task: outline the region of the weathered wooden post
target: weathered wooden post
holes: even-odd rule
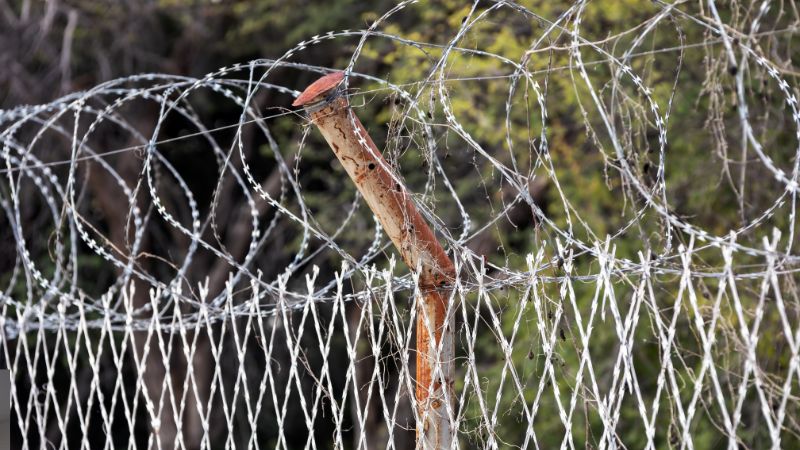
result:
[[[450,317],[446,313],[455,273],[453,264],[416,208],[403,183],[389,172],[389,167],[358,118],[351,114],[348,100],[341,88],[344,72],[336,72],[325,76],[311,84],[294,102],[292,106],[303,106],[330,146],[407,264],[412,270],[420,268],[419,287],[422,297],[418,302],[417,315],[416,399],[421,420],[417,423],[417,448],[430,449],[449,448],[455,434],[447,412],[446,401],[453,401],[454,352],[453,347],[453,328]],[[436,375],[437,367],[443,377]],[[437,345],[441,345],[441,352],[437,352]]]

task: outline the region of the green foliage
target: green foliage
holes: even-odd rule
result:
[[[442,179],[445,175],[474,224],[484,225],[509,205],[508,183],[480,150],[526,177],[551,180],[540,204],[552,225],[513,225],[503,218],[490,230],[493,251],[485,252],[487,263],[526,271],[525,255],[543,250],[547,262],[559,258],[555,228],[588,243],[603,242],[611,235],[617,257],[639,261],[639,253],[658,253],[688,241],[680,231],[672,229],[673,241],[666,241],[668,227],[620,173],[622,162],[612,139],[619,139],[624,160],[647,189],[657,186],[655,172],[661,158],[655,119],[644,94],[616,65],[663,6],[644,0],[604,0],[588,2],[582,17],[580,35],[600,49],[583,42],[579,50],[592,88],[587,87],[570,47],[571,37],[558,27],[545,35],[549,23],[482,1],[471,15],[471,4],[456,0],[416,3],[378,29],[420,44],[410,45],[380,36],[370,37],[355,68],[407,89],[419,102],[415,105],[435,124],[430,137],[415,118],[417,113],[378,83],[354,80],[352,103],[370,133],[425,206],[441,219],[443,227],[454,239],[462,232],[460,210]],[[558,403],[568,411],[578,374],[583,372],[570,431],[577,449],[598,444],[604,429],[582,360],[584,346],[576,326],[578,312],[585,326],[592,316],[594,329],[587,348],[603,387],[611,385],[620,342],[609,310],[591,315],[598,302],[596,283],[575,280],[574,305],[556,278],[599,273],[597,261],[577,254],[571,274],[555,264],[539,277],[534,288],[542,304],[531,303],[532,293],[521,290],[493,291],[469,301],[463,324],[480,323],[474,347],[477,374],[460,365],[456,389],[477,383],[497,417],[482,417],[478,396],[469,396],[464,405],[463,448],[472,448],[488,439],[487,418],[500,442],[518,442],[528,431],[523,407],[539,404],[534,429],[541,449],[558,447],[565,432]],[[679,13],[663,21],[640,42],[629,62],[662,112],[669,110],[663,197],[674,213],[715,236],[753,221],[782,194],[782,187],[750,152],[743,158],[725,143],[740,142],[734,85],[721,44]],[[75,3],[83,18],[74,35],[72,89],[91,86],[112,76],[151,71],[200,75],[224,65],[264,57],[276,58],[299,42],[328,31],[366,28],[394,2],[326,1],[246,1],[215,5],[184,0],[158,0],[146,12],[85,1]],[[293,144],[283,148],[297,157],[294,176],[304,192],[303,201],[321,230],[337,236],[337,244],[354,255],[364,251],[373,235],[374,218],[363,204],[349,217],[356,191],[317,133],[310,132],[302,155]],[[750,105],[755,129],[779,167],[791,167],[797,144],[785,105],[773,81],[751,65],[745,88],[761,102]],[[641,319],[633,333],[636,346],[631,356],[646,404],[654,402],[663,350],[653,315],[641,304]],[[687,404],[703,362],[692,311],[683,292],[676,344],[686,358],[674,361],[680,400]],[[757,343],[758,359],[770,374],[784,374],[791,361],[778,314],[764,316],[762,327],[771,331]],[[706,382],[701,397],[709,413],[697,416],[691,427],[695,449],[722,448],[728,444],[718,441],[719,413]],[[719,368],[741,368],[746,355],[737,353],[739,320],[725,291],[719,334],[729,351],[718,355]],[[357,36],[312,47],[291,61],[343,68],[351,57]],[[627,448],[643,448],[646,442],[639,410],[629,396],[621,405],[618,438]],[[669,321],[681,291],[679,277],[659,274],[656,294],[661,320]],[[625,318],[635,302],[640,280],[620,277],[609,291]],[[780,206],[756,231],[739,237],[756,247],[772,225],[787,229],[791,204]],[[19,60],[19,66],[35,72],[59,59],[57,50],[41,46]],[[271,131],[280,142],[297,142],[304,124],[294,117],[270,122]],[[746,398],[748,443],[760,443],[768,433],[758,420],[758,398]],[[538,0],[519,3],[553,21],[573,3]],[[97,276],[98,292],[111,273],[98,256],[80,256],[79,263],[88,276]],[[713,306],[719,285],[696,280],[700,314]],[[277,78],[300,89],[313,75],[277,69]],[[797,49],[764,40],[763,51],[781,54],[790,62],[799,60]],[[753,306],[759,300],[760,285],[740,279],[739,295]],[[657,426],[656,448],[670,448],[679,442],[676,431]],[[215,119],[229,116],[210,95],[195,106]],[[253,151],[256,166],[274,167],[270,147],[258,142]],[[443,66],[437,64],[460,27],[486,14],[459,39]],[[546,343],[539,330],[555,338],[553,377],[545,371]],[[726,24],[748,16],[750,4],[732,4],[724,13]],[[720,269],[722,257],[710,250],[697,258],[698,268]],[[662,394],[656,421],[674,421],[676,412]],[[508,89],[516,64],[533,73],[532,79],[519,78],[513,94]],[[777,30],[788,25],[789,19],[771,11],[762,21]],[[341,257],[333,251],[313,263],[338,269]],[[186,175],[192,186],[205,184],[208,174],[197,168]],[[612,120],[610,133],[590,94],[594,91]],[[286,232],[286,247],[297,248],[303,235]],[[471,344],[464,332],[458,336],[461,359]],[[268,105],[288,105],[288,97],[270,94]],[[737,254],[736,264],[745,267],[756,259]],[[176,156],[190,166],[189,148]],[[703,6],[682,4],[678,7],[696,13]],[[447,126],[450,113],[464,129]],[[17,102],[3,82],[0,92]],[[501,347],[514,339],[507,358]],[[433,158],[440,160],[443,173],[437,173]],[[451,112],[443,109],[441,95],[445,95]],[[39,264],[48,275],[55,267]]]

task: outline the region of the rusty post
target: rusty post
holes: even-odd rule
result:
[[[446,399],[452,402],[454,369],[453,328],[446,313],[455,272],[453,264],[416,207],[403,183],[389,172],[388,165],[357,117],[350,114],[349,101],[340,88],[345,73],[335,72],[321,78],[313,83],[294,101],[293,106],[303,106],[330,146],[390,238],[406,264],[413,270],[420,268],[419,287],[422,298],[417,303],[417,315],[416,398],[420,420],[417,424],[417,446],[427,450],[450,448],[454,433],[446,408]],[[437,366],[444,377],[433,379]],[[437,345],[441,345],[441,352],[437,355]]]

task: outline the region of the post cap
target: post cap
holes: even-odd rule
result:
[[[344,78],[344,72],[339,71],[331,73],[320,78],[307,87],[295,100],[291,105],[296,107],[305,105],[334,89],[341,83]]]

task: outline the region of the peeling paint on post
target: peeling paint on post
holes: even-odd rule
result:
[[[402,182],[390,173],[388,165],[357,117],[350,114],[349,101],[339,88],[345,76],[343,72],[336,72],[325,76],[310,85],[294,102],[292,106],[303,106],[326,140],[409,267],[413,269],[420,268],[419,287],[422,297],[417,303],[417,320],[416,397],[420,419],[417,424],[417,446],[426,450],[450,448],[454,433],[447,409],[447,401],[453,402],[454,355],[452,319],[446,314],[455,273],[453,264],[416,207]],[[441,345],[441,352],[437,354],[437,345]]]

